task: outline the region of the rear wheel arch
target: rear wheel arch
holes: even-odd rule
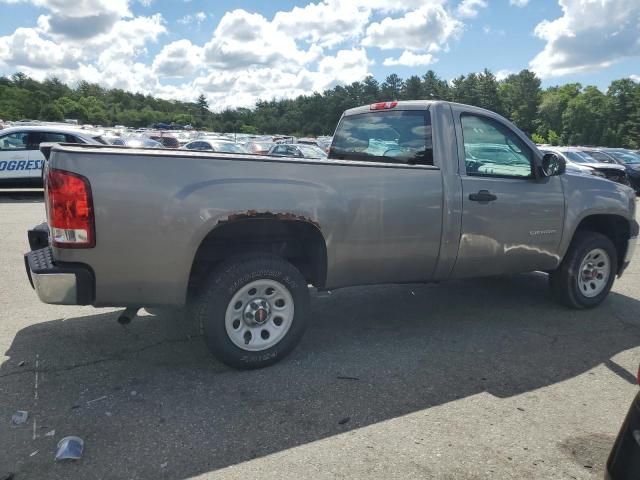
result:
[[[209,273],[228,258],[247,253],[258,252],[274,254],[288,261],[300,271],[308,283],[320,288],[325,286],[327,274],[327,248],[324,236],[317,223],[304,219],[285,219],[280,216],[266,214],[259,216],[220,222],[202,239],[195,253],[190,269],[188,294],[193,294],[206,278]]]

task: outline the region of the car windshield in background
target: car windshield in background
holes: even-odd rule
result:
[[[357,160],[433,165],[431,123],[429,111],[408,110],[406,111],[380,111],[343,117],[337,129],[331,149],[332,158],[351,160]]]
[[[321,149],[317,147],[309,145],[299,144],[298,147],[301,152],[302,152],[304,157],[309,158],[324,158],[328,155]]]
[[[215,152],[228,153],[233,153],[244,154],[248,152],[244,147],[238,144],[230,142],[220,142],[216,143],[210,142]]]
[[[607,154],[602,152],[590,150],[589,150],[584,153],[586,153],[591,157],[592,157],[599,162],[606,163],[613,163],[611,164],[617,163]]]
[[[613,156],[618,160],[626,164],[640,164],[640,155],[634,153],[628,152],[609,152],[609,154]]]
[[[582,152],[574,151],[562,151],[561,149],[561,153],[565,155],[568,159],[576,163],[596,163],[597,160]]]

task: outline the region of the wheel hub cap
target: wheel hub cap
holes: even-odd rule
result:
[[[263,325],[268,321],[271,314],[271,304],[265,299],[261,298],[257,298],[248,303],[244,311],[244,319],[246,324],[250,326],[259,325]]]

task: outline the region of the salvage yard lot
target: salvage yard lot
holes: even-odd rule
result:
[[[271,368],[248,372],[233,371],[210,357],[193,324],[177,312],[151,311],[124,328],[116,322],[118,310],[41,305],[26,278],[22,257],[27,248],[26,229],[44,220],[41,194],[0,192],[0,346],[4,354],[0,373],[0,479],[13,472],[15,479],[141,479],[420,478],[471,479],[490,478],[581,479],[602,478],[606,456],[636,390],[633,381],[640,357],[640,258],[636,258],[602,307],[584,312],[568,310],[552,302],[543,273],[425,285],[380,286],[345,289],[312,300],[313,316],[307,335],[291,356]],[[78,435],[86,441],[83,458],[77,463],[54,463],[55,444],[66,435]],[[11,415],[20,409],[30,412],[27,425],[10,426]]]

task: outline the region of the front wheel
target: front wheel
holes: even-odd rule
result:
[[[256,253],[235,257],[223,263],[215,270],[194,302],[194,314],[203,327],[206,344],[213,355],[224,363],[234,368],[247,369],[265,367],[278,361],[290,353],[300,340],[306,328],[309,303],[309,295],[306,281],[297,269],[287,261],[275,255]]]
[[[577,231],[563,262],[558,269],[549,275],[551,292],[559,302],[572,308],[580,309],[596,307],[606,298],[613,284],[617,270],[617,253],[615,247],[609,238],[597,232],[587,231]]]

